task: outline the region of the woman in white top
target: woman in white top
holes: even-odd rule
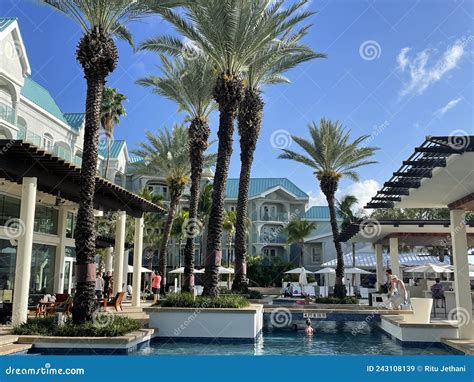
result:
[[[404,282],[395,275],[393,275],[391,269],[386,269],[386,273],[389,284],[389,288],[388,297],[393,309],[400,309],[401,305],[408,303],[408,294]],[[403,296],[401,293],[403,289]]]

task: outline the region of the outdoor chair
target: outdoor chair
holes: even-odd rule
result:
[[[433,296],[433,309],[432,307],[434,317],[436,317],[436,313],[437,313],[436,309],[443,309],[444,307],[444,311],[445,317],[447,317],[447,313],[446,300],[444,295],[440,295],[438,296]],[[437,308],[438,301],[441,301],[441,307]]]
[[[115,307],[115,310],[118,311],[120,307],[120,310],[123,311],[122,304],[122,303],[125,296],[125,292],[118,292],[116,296],[112,299],[108,301],[106,300],[104,300],[104,308],[111,306]]]
[[[49,306],[46,306],[45,311],[45,313],[49,315],[56,314],[62,314],[67,316],[68,318],[71,314],[71,311],[73,303],[73,297],[69,295],[68,295],[65,301],[60,302],[56,301],[53,305]]]

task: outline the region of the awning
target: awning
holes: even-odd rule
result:
[[[21,140],[8,140],[2,139],[0,143],[0,177],[21,184],[23,177],[36,177],[38,190],[70,201],[74,203],[79,203],[79,198],[81,169],[64,160]],[[124,211],[129,215],[135,217],[141,217],[144,212],[165,212],[163,208],[101,177],[96,176],[96,185],[94,199],[94,208],[103,211]]]

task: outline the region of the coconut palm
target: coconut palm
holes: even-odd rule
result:
[[[212,204],[212,200],[213,184],[208,182],[202,189],[198,205],[198,219],[201,223],[199,235],[200,244],[199,259],[199,263],[202,267],[205,254],[205,239],[207,236],[207,230],[210,212]]]
[[[226,233],[227,260],[227,266],[229,267],[230,266],[232,243],[233,238],[235,234],[236,226],[236,212],[234,211],[226,211],[224,215],[223,228]]]
[[[325,54],[315,53],[309,48],[298,42],[306,33],[307,26],[295,33],[290,33],[284,39],[269,45],[267,49],[261,51],[257,54],[257,58],[249,68],[245,76],[247,84],[244,97],[239,107],[238,122],[238,131],[240,136],[241,160],[241,166],[237,204],[237,218],[235,245],[235,276],[232,289],[246,292],[248,286],[246,284],[246,263],[248,244],[248,236],[244,222],[247,218],[248,204],[248,195],[253,158],[261,127],[264,104],[261,93],[262,86],[283,83],[289,83],[289,79],[282,74],[288,70],[306,61],[316,58],[324,58]]]
[[[162,17],[171,23],[186,38],[185,42],[173,36],[163,36],[144,41],[140,48],[191,58],[199,54],[203,54],[209,57],[218,72],[213,94],[219,108],[220,115],[218,134],[219,140],[218,153],[208,231],[204,287],[203,295],[215,296],[218,294],[218,268],[221,263],[221,242],[223,229],[224,207],[224,197],[233,141],[234,121],[238,107],[243,97],[243,73],[252,63],[257,53],[283,35],[307,15],[307,11],[295,14],[295,8],[306,1],[284,8],[282,0],[257,0],[253,1],[231,0],[194,0],[188,2],[182,12],[167,10],[161,12]]]
[[[107,148],[107,156],[104,168],[104,176],[106,179],[108,170],[110,158],[110,151],[111,141],[113,137],[113,131],[115,126],[120,123],[120,117],[126,116],[126,111],[122,103],[128,99],[115,88],[104,87],[101,106],[101,125],[105,133]]]
[[[181,267],[182,255],[182,243],[186,236],[186,224],[188,220],[189,215],[188,211],[184,210],[179,210],[176,214],[173,223],[171,231],[170,236],[174,239],[175,247],[177,246],[178,260],[178,267]]]
[[[316,227],[316,223],[304,220],[296,219],[289,222],[285,229],[288,235],[287,240],[287,244],[297,244],[300,248],[299,266],[303,266],[304,244],[304,240]]]
[[[81,27],[83,34],[76,49],[76,57],[82,67],[87,84],[85,115],[84,147],[80,183],[80,200],[77,217],[76,241],[76,292],[74,297],[73,314],[73,321],[78,324],[92,319],[96,307],[95,298],[95,234],[93,203],[98,155],[98,136],[100,124],[100,113],[103,91],[106,79],[115,68],[118,60],[118,52],[113,38],[117,37],[132,42],[131,35],[126,26],[128,22],[141,17],[149,11],[145,1],[112,0],[40,0],[44,3],[65,14],[75,21]]]
[[[161,56],[162,68],[161,67],[162,77],[151,76],[137,81],[141,85],[151,87],[153,91],[170,99],[177,103],[180,111],[186,112],[189,123],[189,152],[191,164],[191,178],[189,214],[186,230],[187,237],[184,252],[185,265],[182,291],[190,291],[194,286],[194,270],[195,238],[199,233],[199,227],[203,225],[198,220],[198,207],[200,195],[201,177],[203,169],[204,153],[208,146],[208,140],[210,133],[208,118],[210,113],[215,109],[216,105],[212,98],[212,93],[214,80],[213,69],[211,65],[211,61],[203,56],[199,56],[194,60],[185,60],[181,58],[176,58],[172,61],[168,60],[165,56]]]
[[[174,125],[172,129],[166,128],[155,135],[150,132],[146,132],[147,142],[141,143],[135,153],[145,160],[134,165],[136,173],[140,173],[145,175],[158,176],[165,178],[168,184],[170,197],[167,219],[162,234],[159,253],[159,271],[162,276],[162,291],[166,285],[167,249],[171,231],[177,208],[185,187],[188,183],[191,171],[191,165],[189,157],[189,150],[188,129],[183,125]],[[215,160],[215,155],[206,155],[203,160],[203,166],[211,166]]]
[[[360,136],[350,143],[350,132],[343,128],[339,122],[334,122],[325,119],[321,119],[319,126],[314,122],[309,126],[311,141],[296,136],[292,136],[293,141],[297,143],[306,153],[301,154],[285,148],[279,158],[293,160],[310,167],[314,170],[314,174],[318,180],[322,191],[326,197],[329,206],[330,220],[337,257],[335,295],[342,298],[347,294],[343,283],[344,271],[343,255],[339,235],[335,203],[335,194],[338,188],[338,183],[342,177],[347,177],[355,181],[359,179],[356,169],[376,162],[370,159],[378,148],[365,146],[364,142],[370,137],[366,135]]]

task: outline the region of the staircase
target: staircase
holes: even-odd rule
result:
[[[33,346],[30,344],[17,344],[18,336],[11,334],[12,329],[8,326],[0,326],[0,356],[26,352]]]

